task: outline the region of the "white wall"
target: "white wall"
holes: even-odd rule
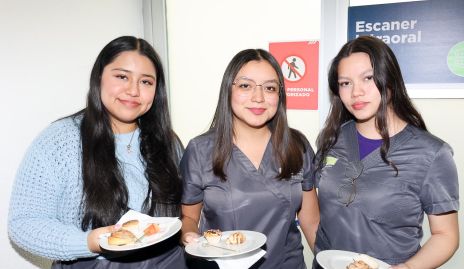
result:
[[[185,144],[192,138],[207,130],[215,110],[222,76],[228,63],[235,54],[244,49],[251,48],[262,48],[268,50],[268,42],[319,40],[320,34],[320,1],[294,0],[289,1],[273,0],[240,0],[230,1],[198,0],[194,1],[168,0],[167,5],[169,64],[172,114],[174,127]],[[304,133],[313,145],[319,129],[318,111],[292,110],[288,112],[290,125]],[[306,258],[312,262],[312,255],[306,250]]]
[[[262,48],[267,50],[269,42],[318,40],[320,36],[320,1],[294,0],[289,1],[273,0],[240,0],[230,1],[198,0],[194,1],[168,0],[167,6],[169,61],[172,113],[174,127],[184,143],[208,129],[215,110],[222,76],[228,63],[234,55],[243,49],[252,48]],[[318,111],[299,111],[293,110],[288,113],[291,126],[301,130],[313,144],[318,130]]]
[[[6,222],[11,187],[16,169],[27,147],[35,136],[53,120],[72,113],[83,107],[91,66],[97,54],[108,41],[120,35],[143,36],[141,0],[89,0],[73,1],[53,0],[31,1],[1,0],[0,14],[0,90],[2,101],[0,111],[5,123],[0,131],[0,248],[1,268],[49,268],[49,262],[29,255],[12,247],[7,237]],[[228,1],[198,0],[194,1],[168,0],[169,55],[171,82],[171,103],[174,127],[184,143],[208,128],[216,104],[221,77],[230,58],[239,50],[251,47],[268,48],[268,42],[287,41],[316,40],[320,38],[320,1],[294,0],[256,0],[252,1],[242,0]],[[464,176],[464,143],[461,135],[464,131],[461,116],[464,111],[464,99],[421,99],[414,101],[423,115],[431,132],[449,142],[454,149],[459,176]],[[289,111],[290,125],[303,131],[313,144],[319,128],[318,111]],[[457,262],[464,260],[464,246],[444,268],[453,269],[461,268]],[[461,242],[464,242],[463,215],[460,211]],[[460,195],[464,198],[464,183],[460,184]]]
[[[216,105],[222,75],[229,60],[241,49],[256,47],[267,49],[270,41],[297,41],[324,38],[321,42],[321,54],[325,50],[334,54],[329,59],[333,58],[338,50],[333,48],[334,44],[342,46],[341,38],[346,40],[346,31],[327,25],[320,25],[321,2],[333,9],[330,18],[346,21],[347,16],[342,9],[347,7],[348,3],[342,3],[337,0],[312,1],[296,0],[288,1],[270,0],[248,1],[244,0],[230,1],[199,0],[192,2],[177,0],[170,0],[167,4],[168,37],[171,89],[171,104],[174,127],[185,144],[193,137],[207,130]],[[464,144],[460,135],[464,132],[464,125],[458,123],[463,112],[464,99],[415,99],[414,102],[422,114],[431,132],[450,143],[455,152],[455,159],[460,177],[464,174]],[[319,90],[320,96],[320,111],[289,111],[290,125],[299,129],[307,136],[313,145],[318,131],[324,120],[324,115],[318,118],[320,113],[326,114],[327,104],[322,92],[328,90],[321,86]],[[464,260],[464,252],[462,247],[451,260],[441,268],[455,269],[459,268],[458,261]],[[321,59],[320,85],[326,85],[326,62]],[[363,2],[376,3],[397,2],[405,0],[376,0]],[[464,225],[463,214],[458,214],[462,232]],[[460,184],[460,197],[464,197],[464,184]],[[312,259],[312,255],[306,251],[306,260]],[[426,221],[424,225],[427,240],[428,225]],[[326,32],[320,33],[320,26]],[[461,234],[461,246],[464,241]],[[333,36],[327,40],[326,36]]]
[[[332,56],[327,55],[328,59],[321,58],[321,83],[326,86],[326,69],[328,62],[335,54],[342,43],[340,39],[346,39],[346,30],[332,25],[321,25],[321,3],[329,9],[333,7],[331,18],[346,21],[346,11],[339,10],[347,7],[348,3],[341,3],[336,0],[313,1],[297,0],[285,1],[273,0],[267,1],[263,0],[249,1],[245,0],[229,1],[200,0],[192,2],[177,0],[170,0],[167,4],[168,36],[171,88],[171,104],[174,127],[185,144],[193,137],[207,130],[216,105],[221,78],[227,64],[236,52],[244,48],[257,47],[267,49],[269,42],[282,41],[297,41],[323,38],[320,45],[321,53],[333,52]],[[415,99],[414,102],[424,117],[430,131],[451,144],[455,152],[455,159],[460,177],[464,176],[464,144],[460,135],[464,132],[464,125],[460,124],[464,105],[464,99]],[[313,144],[322,123],[319,123],[319,114],[322,122],[327,109],[327,97],[321,93],[328,89],[320,87],[320,111],[289,111],[290,122],[292,126],[301,130]],[[459,269],[458,262],[464,260],[464,250],[462,246],[453,258],[442,268]],[[462,210],[459,217],[462,232],[460,241],[464,243],[464,223]],[[363,0],[371,4],[402,1],[400,0]],[[464,184],[460,184],[460,196],[464,198]],[[307,260],[312,259],[312,255],[306,249],[305,254]],[[428,238],[428,225],[425,221],[425,239]],[[363,2],[353,0],[351,4]],[[324,32],[320,34],[320,26]]]
[[[463,139],[464,127],[463,121],[464,103],[464,99],[413,99],[414,103],[422,115],[429,131],[449,143],[454,151],[454,157],[458,170],[459,182],[460,184],[459,189],[461,209],[458,213],[458,219],[460,227],[460,247],[450,261],[440,268],[443,269],[460,269],[464,268],[464,214],[463,210],[464,186],[464,143]],[[428,222],[424,221],[424,242],[430,236]]]
[[[27,1],[1,0],[0,15],[0,87],[1,99],[0,112],[3,122],[0,135],[0,268],[10,269],[17,268],[49,268],[49,261],[39,259],[21,251],[13,249],[7,236],[7,216],[11,188],[16,170],[26,149],[36,135],[50,123],[58,118],[71,114],[84,106],[91,67],[97,55],[104,45],[114,38],[121,35],[133,35],[142,37],[143,33],[141,0],[100,0],[96,1],[90,0],[71,1],[55,0]]]

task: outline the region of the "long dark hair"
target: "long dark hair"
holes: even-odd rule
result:
[[[136,120],[140,131],[140,149],[143,160],[146,164],[145,173],[149,186],[143,205],[143,211],[149,215],[174,216],[179,216],[180,201],[182,188],[177,163],[180,157],[177,148],[182,147],[180,142],[171,127],[164,74],[163,68],[159,57],[151,45],[144,40],[129,36],[123,36],[113,40],[105,46],[98,56],[91,72],[90,83],[86,108],[77,114],[82,116],[81,126],[83,191],[83,199],[82,203],[83,217],[81,225],[83,230],[105,226],[113,224],[128,210],[128,192],[115,153],[115,143],[109,115],[101,100],[101,79],[104,68],[123,52],[128,51],[136,51],[151,60],[156,71],[156,94],[151,108]]]
[[[316,142],[318,148],[317,167],[320,171],[323,165],[323,162],[330,149],[337,141],[340,131],[341,124],[356,118],[345,108],[339,96],[338,69],[341,60],[349,56],[353,53],[362,52],[368,54],[374,73],[374,82],[381,95],[381,102],[375,117],[377,126],[383,141],[380,151],[382,160],[387,164],[392,166],[398,172],[394,164],[388,160],[386,156],[390,146],[390,140],[388,128],[387,108],[390,106],[393,111],[399,118],[408,123],[421,129],[426,130],[426,126],[420,114],[414,107],[407,93],[399,65],[393,51],[382,41],[376,37],[366,36],[362,36],[346,43],[333,60],[330,67],[328,75],[328,81],[331,92],[331,108],[323,129],[319,135]]]
[[[226,68],[221,85],[219,99],[213,120],[209,130],[216,133],[215,143],[213,153],[213,173],[224,181],[226,180],[226,175],[224,172],[224,165],[229,159],[231,155],[233,147],[233,114],[231,104],[231,96],[232,86],[237,74],[244,65],[251,61],[266,61],[272,66],[278,76],[280,86],[279,91],[279,102],[277,111],[275,115],[267,124],[272,134],[271,139],[276,160],[280,162],[281,170],[277,178],[282,179],[288,178],[293,174],[299,172],[303,164],[303,153],[305,150],[305,139],[302,134],[288,127],[286,112],[286,95],[284,89],[284,78],[280,66],[274,57],[267,51],[260,49],[246,49],[235,55]]]

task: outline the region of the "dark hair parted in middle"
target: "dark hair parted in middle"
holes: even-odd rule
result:
[[[401,119],[408,123],[421,129],[426,130],[426,126],[420,114],[414,107],[407,93],[406,89],[399,65],[393,51],[382,41],[376,37],[366,36],[362,36],[346,43],[333,60],[330,67],[328,75],[328,81],[331,92],[331,108],[323,129],[316,140],[319,155],[317,167],[321,169],[325,158],[329,150],[337,141],[341,125],[351,119],[356,120],[354,116],[345,108],[339,96],[338,69],[341,60],[349,56],[354,53],[365,53],[369,56],[372,68],[374,73],[373,78],[375,84],[380,93],[381,99],[380,105],[375,116],[377,129],[378,129],[383,141],[380,151],[383,161],[391,166],[397,171],[396,167],[387,159],[386,155],[390,146],[390,141],[387,122],[387,109],[388,107]]]
[[[227,180],[224,171],[224,166],[229,159],[232,153],[234,133],[233,124],[233,113],[231,103],[231,95],[233,83],[238,73],[244,65],[252,61],[264,61],[269,63],[275,71],[278,77],[279,83],[279,101],[277,110],[275,116],[266,124],[272,134],[271,139],[274,151],[274,156],[281,166],[280,174],[278,176],[279,179],[287,179],[293,174],[299,172],[303,164],[303,153],[306,149],[304,144],[305,139],[302,134],[288,126],[286,111],[286,96],[284,88],[284,78],[280,66],[274,57],[267,51],[260,49],[247,49],[240,52],[234,56],[226,68],[220,88],[219,99],[210,130],[216,132],[216,136],[213,154],[213,170],[214,174],[223,180]]]
[[[83,189],[83,214],[82,227],[84,231],[89,227],[95,228],[114,224],[128,209],[128,192],[115,155],[115,144],[110,117],[102,102],[101,95],[101,79],[104,68],[111,63],[122,53],[128,51],[135,51],[149,59],[152,63],[156,72],[156,93],[151,108],[137,119],[137,124],[140,131],[140,151],[146,165],[145,174],[148,181],[148,190],[143,206],[144,213],[163,216],[179,216],[182,187],[177,163],[181,156],[178,149],[182,147],[180,141],[172,130],[169,113],[165,79],[162,65],[159,57],[151,45],[144,40],[129,36],[124,36],[115,39],[106,45],[97,57],[92,70],[86,108],[73,116],[83,115],[81,125]]]

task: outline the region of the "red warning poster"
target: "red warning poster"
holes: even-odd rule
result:
[[[314,110],[318,110],[318,75],[319,53],[319,41],[304,41],[302,42],[278,42],[269,44],[269,52],[276,58],[280,65],[285,79],[285,85],[287,100],[287,109]]]

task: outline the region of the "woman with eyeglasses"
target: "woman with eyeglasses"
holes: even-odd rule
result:
[[[286,113],[286,99],[283,85],[284,81],[280,66],[271,54],[261,49],[248,49],[240,52],[233,57],[224,74],[220,90],[217,108],[209,131],[191,140],[188,145],[181,161],[181,171],[184,182],[184,190],[182,202],[183,241],[186,245],[192,242],[208,229],[219,229],[223,231],[238,230],[248,230],[260,232],[268,237],[264,248],[267,252],[264,257],[255,264],[252,268],[305,268],[300,232],[295,221],[296,214],[302,230],[310,246],[313,246],[319,217],[317,200],[312,180],[313,167],[311,163],[314,154],[310,145],[302,134],[288,127]]]
[[[100,52],[92,69],[86,107],[73,115],[55,121],[38,136],[28,150],[18,171],[11,197],[8,225],[9,238],[18,246],[31,253],[54,261],[51,269],[79,269],[90,268],[103,269],[186,268],[183,250],[179,243],[179,234],[152,246],[132,251],[113,252],[102,249],[100,245],[100,236],[115,231],[114,225],[129,208],[153,216],[180,216],[180,203],[182,187],[178,166],[182,152],[182,145],[171,127],[163,68],[159,57],[151,45],[145,40],[130,36],[122,36],[111,41]]]
[[[317,139],[316,176],[321,216],[315,247],[316,252],[333,249],[364,253],[379,259],[398,269],[436,268],[445,263],[457,249],[459,238],[457,212],[459,206],[457,170],[452,156],[453,152],[448,144],[428,132],[420,114],[414,107],[407,94],[399,66],[394,54],[386,44],[375,37],[363,36],[346,43],[332,62],[328,77],[331,94],[331,109],[323,129]],[[421,248],[420,244],[423,235],[422,224],[425,212],[428,218],[431,236]]]

